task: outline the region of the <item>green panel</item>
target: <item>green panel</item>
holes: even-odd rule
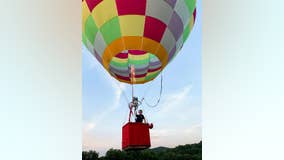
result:
[[[159,75],[160,72],[158,72],[152,75],[147,75],[145,78],[146,81],[148,81],[154,78]]]
[[[158,58],[154,55],[155,54],[149,53],[149,58],[150,60],[154,60],[155,61],[160,59]]]
[[[128,63],[127,62],[125,63],[121,63],[113,61],[112,61],[109,63],[113,66],[120,68],[128,68]]]
[[[85,46],[87,46],[87,41],[86,37],[84,33],[82,33],[82,41]]]
[[[121,37],[120,26],[118,17],[115,17],[113,18],[104,24],[100,29],[101,32],[104,38],[106,43],[109,44],[114,40],[120,37]]]
[[[150,59],[157,57],[156,56],[150,53],[149,54]]]
[[[185,2],[189,11],[190,15],[192,15],[196,4],[196,0],[185,0]]]
[[[131,64],[135,65],[136,66],[146,65],[149,64],[149,59],[142,60],[138,60],[128,59],[128,63]]]
[[[190,33],[190,27],[188,24],[185,28],[183,35],[183,42],[185,42],[188,37]]]
[[[86,36],[91,43],[94,44],[95,37],[98,30],[98,29],[93,19],[92,15],[90,15],[87,19],[85,25],[85,32]]]

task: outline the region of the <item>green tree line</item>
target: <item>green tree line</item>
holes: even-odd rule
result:
[[[202,158],[202,142],[198,142],[200,143],[192,144],[180,145],[174,148],[159,147],[157,148],[149,149],[138,151],[124,151],[116,149],[110,149],[107,151],[105,156],[101,157],[100,158],[98,152],[94,151],[83,151],[82,154],[82,160],[201,160]]]

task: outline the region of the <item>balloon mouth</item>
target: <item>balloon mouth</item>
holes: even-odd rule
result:
[[[154,54],[141,50],[123,50],[117,54],[113,57],[112,58],[109,64],[109,70],[110,74],[120,81],[123,82],[135,84],[141,84],[152,80],[157,76],[158,76],[161,71],[162,67],[162,64],[158,57]],[[131,72],[131,66],[135,67],[134,68],[134,74],[132,77]]]

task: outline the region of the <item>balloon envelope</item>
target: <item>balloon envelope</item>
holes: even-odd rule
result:
[[[193,26],[195,20],[196,8],[195,10],[196,0],[83,0],[82,3],[82,41],[88,49],[111,75],[119,81],[132,84],[141,84],[152,80],[159,75],[159,74],[181,49]],[[134,66],[135,72],[135,77],[131,79],[131,66]]]

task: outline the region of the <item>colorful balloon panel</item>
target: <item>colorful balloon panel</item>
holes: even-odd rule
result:
[[[141,84],[153,80],[166,66],[175,56],[179,51],[187,38],[194,24],[196,12],[195,6],[196,0],[82,0],[82,41],[89,50],[111,75],[118,80],[126,83]],[[131,66],[135,67],[135,78],[131,79]]]

